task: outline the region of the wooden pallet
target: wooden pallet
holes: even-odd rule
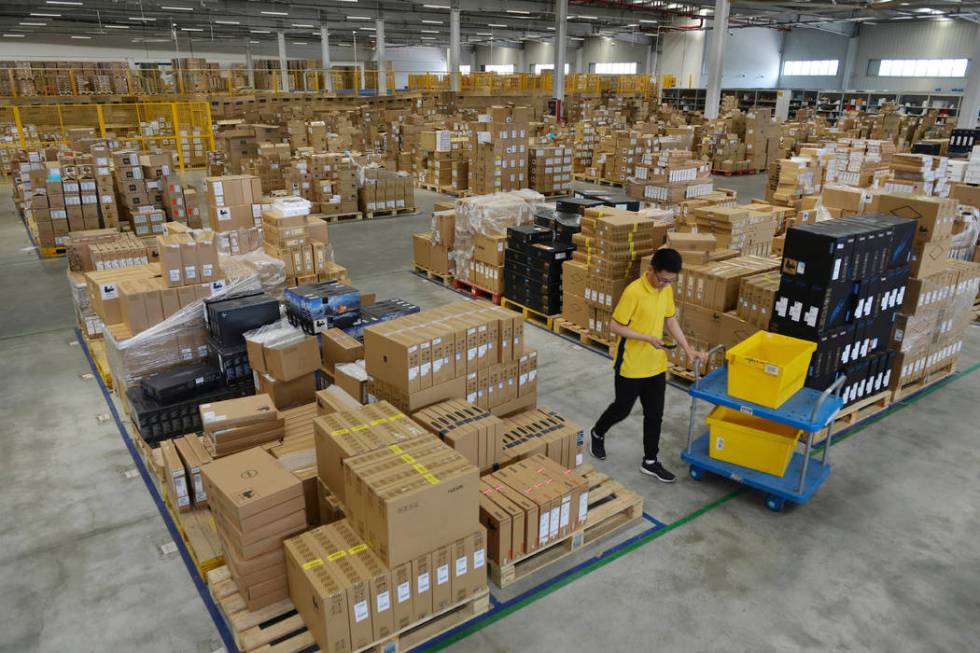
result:
[[[668,369],[671,377],[680,379],[690,383],[694,383],[694,372],[682,367],[674,365],[669,365]]]
[[[418,213],[416,207],[403,207],[405,208],[386,209],[372,210],[364,213],[365,218],[370,220],[379,217],[388,217],[402,215],[413,215]]]
[[[550,193],[552,194],[545,193],[541,193],[546,199],[554,199],[559,198],[568,197],[572,195],[574,191],[570,190],[568,192],[556,193]]]
[[[43,258],[55,258],[65,256],[66,248],[62,246],[55,247],[38,247],[38,253]]]
[[[853,403],[843,408],[835,419],[834,426],[835,432],[852,426],[888,408],[892,404],[891,391],[886,390]]]
[[[513,301],[503,296],[501,302],[501,306],[517,312],[521,313],[525,320],[543,327],[549,330],[553,330],[553,322],[556,318],[560,318],[560,314],[551,315],[547,315]]]
[[[940,381],[956,372],[955,363],[948,363],[948,364],[920,378],[901,385],[892,392],[891,402],[896,403]]]
[[[432,184],[422,183],[418,183],[415,187],[437,193],[448,195],[459,198],[469,197],[473,194],[470,190],[458,190],[450,186],[437,186]]]
[[[325,215],[321,215],[320,218],[329,223],[335,223],[345,221],[357,221],[363,219],[363,212],[352,212],[348,213]]]
[[[493,304],[500,305],[502,297],[501,293],[496,293],[490,290],[460,279],[452,279],[452,288],[466,291],[475,298],[481,298],[490,300]]]
[[[444,274],[432,271],[422,266],[417,265],[413,265],[413,273],[424,277],[429,280],[437,282],[448,287],[452,287],[453,276],[449,274]]]
[[[611,341],[595,336],[588,330],[560,317],[553,318],[553,331],[562,335],[570,337],[577,338],[581,344],[611,358],[613,357],[616,345],[615,341]]]
[[[223,566],[209,572],[207,578],[210,593],[226,621],[239,649],[248,653],[297,653],[301,651],[318,651],[315,641],[289,598],[253,611],[248,609],[227,567]],[[484,589],[468,599],[396,632],[390,637],[355,650],[351,653],[391,653],[410,650],[490,610],[489,589]]]
[[[640,495],[623,487],[619,482],[609,479],[605,474],[590,469],[583,474],[589,483],[589,510],[584,528],[540,549],[504,565],[499,565],[492,561],[488,563],[492,580],[501,588],[505,588],[605,537],[643,518],[643,500]]]
[[[603,178],[587,176],[587,175],[578,174],[574,176],[575,180],[600,185],[621,188],[623,187],[623,183]]]
[[[112,377],[107,359],[106,348],[105,342],[101,337],[97,339],[93,339],[86,336],[84,339],[97,371],[105,387],[110,390],[112,389]]]
[[[759,171],[754,169],[748,169],[750,170],[736,171],[728,171],[712,170],[711,175],[727,176],[725,177],[737,176],[752,175],[759,174]]]

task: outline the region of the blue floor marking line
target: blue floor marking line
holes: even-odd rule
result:
[[[114,403],[100,375],[86,343],[79,329],[74,328],[75,335],[85,354],[93,374],[97,380],[104,399],[108,406],[121,436],[171,536],[179,551],[194,584],[212,619],[227,650],[236,652],[239,650],[232,634],[203,582],[178,530],[171,517],[162,498],[155,487],[141,458],[125,429]]]
[[[35,248],[35,252],[36,258],[41,259],[40,250],[33,238],[33,236],[24,216],[21,214],[19,217],[26,231],[30,241],[31,245]]]
[[[602,559],[617,552],[622,549],[647,536],[667,526],[649,515],[648,520],[656,524],[608,549],[604,550],[572,567],[538,584],[516,596],[508,600],[502,601],[495,599],[491,590],[491,609],[487,612],[463,623],[445,632],[416,648],[412,649],[413,653],[423,651],[433,647],[464,629],[478,624],[489,619],[499,612],[531,596],[540,592]],[[644,512],[644,518],[648,517]]]

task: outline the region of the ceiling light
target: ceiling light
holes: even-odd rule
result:
[[[656,20],[645,19],[641,19],[640,18],[639,23],[648,24],[657,24],[658,21]]]
[[[423,30],[420,30],[421,33],[430,34],[437,34],[441,33],[437,30],[421,29]]]
[[[272,33],[268,30],[250,30],[250,33],[255,34],[269,34]]]
[[[598,20],[598,16],[584,15],[579,15],[578,18],[589,20]]]
[[[240,25],[240,23],[241,22],[237,21],[215,20],[214,22],[215,24],[228,25]]]
[[[260,11],[261,16],[262,15],[273,16],[288,16],[288,12],[270,11]]]
[[[249,43],[252,44],[260,44],[261,42],[262,41],[254,40],[250,40]]]
[[[47,23],[43,22],[37,22],[23,21],[18,24],[25,26],[47,26]]]
[[[443,23],[442,21],[434,20],[423,19],[420,21],[424,24],[429,24],[442,25]]]
[[[129,29],[129,25],[112,25],[108,24],[103,26],[104,28],[111,29]]]
[[[512,14],[523,15],[530,15],[531,13],[530,11],[518,10],[506,10],[506,13]]]
[[[38,13],[31,12],[33,13],[28,14],[33,17],[47,17],[56,18],[61,17],[61,14],[45,13],[36,12]]]
[[[352,47],[352,44],[350,43],[340,43],[336,44],[336,47]]]
[[[633,23],[635,24],[628,24],[624,26],[627,28],[634,28],[639,27],[639,24],[637,23]]]
[[[373,19],[371,17],[361,16],[346,16],[347,20],[360,21],[369,21]]]
[[[146,22],[155,22],[157,18],[139,17],[130,17],[127,19],[133,21]]]
[[[360,30],[365,31],[376,31],[376,28],[372,27],[361,27]]]
[[[196,28],[185,27],[181,28],[181,31],[192,32],[201,32],[205,31],[201,28]]]
[[[336,0],[340,2],[354,3],[358,2],[358,0]]]
[[[450,9],[450,6],[443,5],[429,4],[423,4],[424,9],[425,8],[436,9],[441,9],[445,10]]]
[[[8,38],[24,38],[25,34],[5,33],[4,32],[3,37]]]
[[[501,28],[506,28],[509,26],[505,24],[495,24],[491,23],[487,25],[490,27]]]
[[[292,42],[293,45],[306,45],[309,43],[305,42]]]
[[[312,28],[316,26],[312,24],[293,24],[290,26],[298,28]]]
[[[434,37],[420,37],[421,40],[432,41],[436,40],[436,38]]]
[[[671,9],[676,9],[680,8],[680,5],[676,3],[671,3],[666,6],[666,9],[670,10]]]
[[[585,39],[581,37],[569,37],[569,40],[584,41]]]
[[[551,26],[545,28],[548,30],[551,31],[556,31],[556,28]]]
[[[90,40],[91,38],[90,36],[78,35],[73,35],[69,38],[77,40]]]
[[[83,2],[78,1],[62,0],[46,0],[46,4],[52,5],[67,6],[83,6]]]
[[[193,7],[170,6],[165,6],[161,5],[160,9],[175,11],[194,11]]]

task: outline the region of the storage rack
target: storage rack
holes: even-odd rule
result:
[[[880,105],[888,100],[894,102],[909,115],[922,115],[927,109],[938,109],[943,117],[956,118],[963,98],[961,93],[917,92],[891,92],[859,90],[785,89],[765,89],[725,88],[721,90],[721,97],[732,95],[737,97],[740,109],[744,111],[757,107],[775,107],[778,90],[789,90],[791,94],[790,105],[790,117],[801,107],[815,107],[818,114],[832,121],[848,110],[864,111],[871,114],[878,113]],[[676,109],[688,111],[704,111],[706,90],[702,88],[666,88],[661,91],[661,101]]]
[[[846,379],[842,377],[823,392],[804,387],[777,408],[770,408],[733,397],[727,393],[728,375],[727,364],[702,378],[700,374],[700,361],[695,361],[695,380],[689,390],[691,403],[687,449],[681,454],[682,460],[690,465],[690,475],[695,480],[701,480],[707,471],[766,493],[766,507],[775,512],[781,511],[786,501],[802,504],[814,494],[830,473],[829,456],[834,420],[843,406],[839,393]],[[803,452],[795,452],[783,477],[773,475],[718,460],[710,456],[710,436],[707,432],[694,439],[696,403],[698,399],[803,430],[807,435]],[[826,432],[821,460],[816,460],[813,455],[815,435],[825,428]],[[709,357],[718,351],[724,356],[725,345],[718,345],[708,352]]]

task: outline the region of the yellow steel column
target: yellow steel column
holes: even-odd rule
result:
[[[78,95],[77,82],[74,69],[69,69],[69,73],[70,85],[73,97]]]
[[[210,102],[204,102],[205,110],[206,108],[207,123],[206,125],[209,143],[209,149],[214,152],[215,146],[213,128],[211,107],[210,106]]]
[[[17,87],[13,72],[13,68],[8,68],[8,77],[11,87],[13,97],[16,98],[18,97]]]
[[[173,123],[173,128],[180,170],[183,172],[185,168],[183,150],[181,146],[179,134],[179,124],[177,108],[177,103],[174,102],[170,103]]]
[[[25,149],[27,148],[25,136],[20,114],[19,107],[13,105],[12,109],[21,149]]]
[[[96,104],[96,109],[99,128],[100,134],[100,138],[106,138],[106,132],[104,119],[103,112],[103,106],[100,104]]]

